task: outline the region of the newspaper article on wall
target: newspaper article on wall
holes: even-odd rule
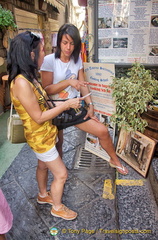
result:
[[[144,64],[158,64],[158,1],[152,0],[145,0],[141,1],[135,0],[130,1],[128,0],[110,0],[106,1],[102,0],[98,0],[98,54],[99,62],[116,63],[133,63],[137,61]]]

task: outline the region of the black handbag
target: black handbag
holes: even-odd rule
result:
[[[52,124],[58,127],[58,130],[61,130],[71,126],[73,126],[88,120],[91,118],[84,120],[84,116],[87,114],[87,110],[83,107],[82,106],[78,109],[75,109],[71,108],[68,110],[63,111],[63,112],[54,118],[52,120]],[[56,106],[53,100],[51,99],[49,99],[48,102],[51,102],[54,107]],[[57,101],[64,101],[62,100],[54,100]],[[50,107],[50,104],[49,105]]]
[[[59,114],[59,115],[52,119],[52,124],[58,127],[59,130],[65,129],[66,128],[80,123],[86,121],[83,119],[87,112],[85,108],[83,107],[79,108],[81,109],[75,109],[71,108],[68,110],[66,110]],[[36,88],[40,94],[41,94],[45,101],[49,109],[52,109],[52,106],[55,107],[56,107],[55,101],[66,101],[64,100],[52,100],[47,94],[48,98],[48,101],[45,97],[39,88],[40,87],[36,87]],[[52,105],[50,104],[51,101]]]
[[[66,110],[64,111],[54,118],[52,120],[53,125],[56,125],[57,127],[64,123],[66,123],[71,122],[73,117],[71,116],[73,115],[69,114],[68,110]],[[51,108],[49,102],[51,102],[54,107],[56,106],[53,100],[52,99],[48,99],[50,100],[47,100],[47,105],[48,103],[50,110]],[[60,99],[59,101],[61,101]]]

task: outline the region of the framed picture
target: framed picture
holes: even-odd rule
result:
[[[151,159],[153,155],[156,143],[154,140],[146,136],[139,132],[128,132],[122,129],[121,129],[118,140],[116,150],[116,154],[123,160],[138,172],[145,178],[150,164]]]

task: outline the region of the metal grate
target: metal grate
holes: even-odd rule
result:
[[[82,169],[89,168],[93,169],[95,168],[103,170],[104,169],[108,167],[108,165],[107,161],[97,156],[86,150],[85,150],[83,146],[79,146],[77,150],[75,158],[74,169]]]

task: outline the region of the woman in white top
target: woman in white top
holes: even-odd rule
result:
[[[84,74],[82,62],[80,55],[81,45],[81,40],[78,29],[74,25],[70,24],[64,24],[59,30],[57,40],[57,48],[55,53],[45,56],[44,61],[41,67],[42,84],[48,95],[50,95],[55,99],[64,99],[77,97],[81,93],[82,97],[89,93],[88,84],[84,79]],[[101,145],[105,151],[109,154],[110,158],[110,166],[116,168],[119,173],[126,175],[128,171],[120,162],[117,156],[110,136],[107,127],[100,122],[94,114],[94,110],[90,95],[84,99],[88,107],[88,110],[84,112],[81,116],[76,122],[75,126],[82,130],[98,137]],[[62,157],[63,129],[59,131],[59,141],[57,145],[58,151]]]

